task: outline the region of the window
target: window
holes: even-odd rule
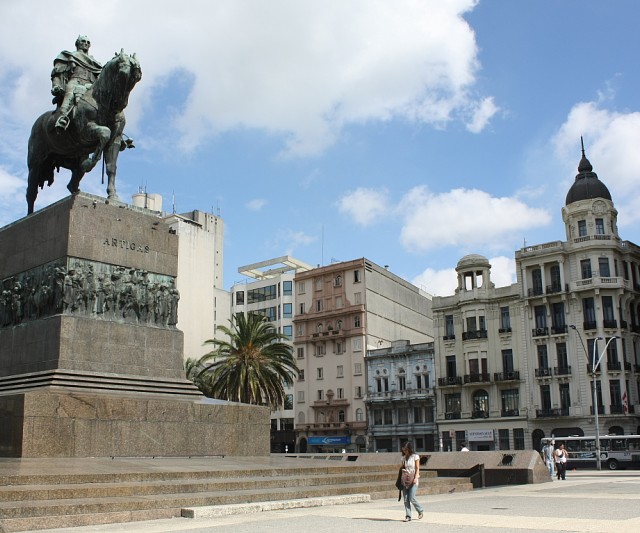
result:
[[[603,316],[605,327],[616,327],[615,321],[613,300],[612,296],[602,296],[602,300]]]
[[[565,318],[564,306],[564,302],[556,302],[552,304],[552,324],[554,329],[555,329],[554,333],[564,333],[566,329]]]
[[[343,306],[343,301],[342,296],[337,296],[335,299],[335,305],[336,309],[342,308]]]
[[[551,286],[552,292],[561,292],[562,290],[561,278],[560,273],[560,269],[559,265],[554,265],[550,267]]]
[[[292,418],[281,418],[280,421],[280,426],[282,430],[293,430],[294,428],[294,419]]]
[[[578,222],[578,235],[579,237],[583,237],[587,235],[587,229],[586,222],[585,220],[581,220],[579,221]]]
[[[615,408],[623,407],[622,406],[621,387],[620,380],[610,380],[609,384],[610,386],[610,396],[612,411],[616,410]]]
[[[323,378],[323,369],[324,368],[321,367],[317,368],[317,378],[318,380],[322,380]]]
[[[510,320],[509,307],[501,307],[500,310],[500,329],[504,331],[510,331],[511,327],[510,324]]]
[[[567,350],[566,343],[557,343],[556,346],[557,360],[557,364],[558,368],[564,370],[568,369],[568,355]]]
[[[518,416],[519,412],[519,389],[507,389],[501,391],[501,398],[502,416]]]
[[[334,279],[334,287],[341,287],[342,285],[342,277],[341,275],[337,275]]]
[[[502,356],[503,372],[506,374],[514,372],[513,361],[513,353],[511,349],[502,350]]]
[[[356,421],[363,421],[364,419],[363,411],[361,408],[357,408],[355,413],[356,415]]]
[[[607,363],[611,365],[618,365],[619,361],[617,349],[617,340],[613,340],[608,344],[607,349]],[[605,343],[609,341],[609,338],[605,339]],[[614,367],[613,370],[618,369]]]
[[[597,218],[595,219],[596,233],[598,235],[603,235],[605,234],[605,230],[604,221],[602,218]]]
[[[319,343],[315,345],[315,355],[318,357],[324,356],[326,353],[326,346],[324,342],[323,343]]]
[[[385,408],[383,411],[384,417],[384,425],[392,425],[393,423],[393,410],[389,408]]]
[[[358,352],[362,350],[362,338],[358,337],[359,338],[353,338],[352,341],[352,349],[354,352]]]
[[[354,315],[354,327],[358,328],[361,327],[361,319],[360,315],[356,315],[355,317]]]
[[[304,314],[305,312],[305,304],[304,302],[299,304],[299,314]]]
[[[473,410],[472,417],[477,418],[484,418],[488,417],[489,413],[489,399],[488,394],[485,390],[481,390],[476,391],[473,395]]]
[[[244,291],[237,291],[236,294],[236,305],[244,305]]]
[[[298,391],[298,400],[297,398],[298,403],[304,403],[305,401],[305,391]]]
[[[296,329],[297,333],[295,333],[299,336],[305,335],[304,334],[304,325],[302,324],[298,324]]]
[[[290,339],[292,338],[293,334],[293,326],[291,325],[285,325],[287,326],[283,326],[283,334],[285,335]]]
[[[335,346],[335,353],[339,355],[344,353],[344,343],[341,341],[336,341]]]
[[[583,280],[584,279],[588,279],[592,278],[591,261],[590,259],[584,259],[580,261],[581,275]]]
[[[277,298],[277,289],[275,284],[268,286],[252,289],[247,291],[247,302],[248,304],[265,301]]]
[[[541,269],[537,268],[532,271],[532,287],[534,295],[540,295],[543,293],[542,274]]]
[[[409,423],[408,416],[408,408],[406,407],[399,407],[398,410],[398,424],[407,424]]]
[[[285,398],[284,407],[285,410],[289,410],[293,409],[293,394],[287,394]]]
[[[583,298],[583,315],[585,323],[586,328],[588,323],[590,329],[595,329],[596,325],[596,320],[594,300],[591,296],[590,298]]]
[[[344,377],[343,365],[338,365],[337,368],[337,377],[340,378]]]
[[[354,363],[354,375],[361,375],[362,373],[362,364],[360,363]]]
[[[452,338],[455,336],[454,331],[454,320],[453,315],[446,315],[445,318],[445,334],[448,338]]]
[[[473,316],[472,317],[468,317],[466,318],[467,330],[469,332],[475,332],[477,329],[477,325],[476,318],[477,317]]]
[[[499,440],[499,449],[502,450],[508,450],[510,449],[509,438],[509,429],[500,429],[498,430]]]
[[[399,376],[398,377],[398,390],[402,391],[406,390],[406,377],[403,375]]]
[[[538,364],[539,369],[549,369],[548,359],[547,344],[542,344],[537,346]]]
[[[344,410],[340,410],[338,413],[338,420],[340,423],[344,423],[345,421],[345,412]]]
[[[551,402],[550,385],[540,385],[541,406],[542,410],[547,411],[551,410]]]
[[[297,350],[297,358],[300,359],[304,359],[304,347],[298,347]]]
[[[317,312],[321,312],[323,309],[323,302],[321,299],[317,299],[319,300],[316,300],[316,304],[315,307]]]
[[[298,381],[304,381],[305,379],[305,373],[304,369],[299,369],[298,372]]]
[[[413,412],[413,422],[416,423],[422,423],[424,422],[423,411],[422,407],[414,407]]]
[[[354,283],[359,283],[361,280],[360,274],[360,270],[354,270]]]
[[[339,332],[342,328],[343,324],[341,320],[337,320],[336,323],[336,328]]]
[[[336,391],[337,394],[336,395],[338,399],[344,399],[344,388],[337,388]]]
[[[358,399],[362,398],[362,387],[360,386],[356,386],[354,389],[354,398]]]
[[[447,377],[456,377],[457,375],[456,364],[456,356],[454,355],[449,355],[451,356],[446,356],[446,373]]]
[[[534,311],[536,328],[542,330],[546,327],[546,309],[544,305],[534,306]]]
[[[453,393],[451,394],[445,394],[445,411],[450,414],[455,413],[461,413],[461,393]]]
[[[560,405],[561,409],[565,414],[569,414],[569,409],[571,405],[569,383],[560,383],[559,385]]]
[[[315,290],[317,291],[321,291],[323,287],[323,282],[322,278],[317,278],[314,280]]]
[[[380,377],[382,378],[377,378],[376,383],[377,381],[377,392],[388,392],[389,390],[389,385],[388,378],[386,377]]]
[[[289,303],[285,303],[284,305],[283,303],[283,317],[286,318],[291,318],[292,316],[292,308],[293,304]]]
[[[305,282],[303,281],[297,283],[298,290],[298,294],[305,294]]]
[[[317,390],[317,398],[320,402],[321,401],[324,399],[324,391],[322,390]]]
[[[354,292],[354,304],[359,305],[361,304],[361,294],[360,292],[356,292],[355,294]]]
[[[514,449],[519,450],[525,450],[525,445],[524,428],[513,428],[514,444]]]
[[[382,425],[383,419],[383,413],[382,409],[374,409],[373,412],[373,421],[374,425]]]
[[[611,276],[609,260],[607,257],[599,257],[598,260],[599,271],[600,277],[609,277]]]

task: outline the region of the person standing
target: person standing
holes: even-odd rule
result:
[[[551,480],[553,481],[555,472],[554,446],[555,441],[551,440],[546,442],[542,449],[542,453],[543,459],[548,470],[550,475]]]
[[[468,452],[470,451],[465,442],[461,443],[461,452]]]
[[[411,442],[406,442],[401,446],[402,456],[402,482],[405,511],[405,522],[411,521],[412,517],[411,504],[418,513],[418,519],[422,519],[424,510],[423,506],[416,500],[416,494],[419,482],[419,474],[420,460],[419,455],[414,452]]]
[[[555,451],[555,463],[557,476],[558,480],[563,479],[561,480],[566,480],[566,473],[567,453],[564,447],[564,444],[560,444],[558,448]]]

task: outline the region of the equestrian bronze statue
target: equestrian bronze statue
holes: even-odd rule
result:
[[[41,115],[33,125],[28,145],[28,183],[26,195],[29,215],[33,212],[38,189],[54,182],[54,172],[62,167],[71,171],[71,178],[66,188],[73,194],[79,192],[79,184],[85,173],[92,170],[104,154],[104,163],[108,179],[107,194],[109,199],[117,199],[115,182],[117,157],[120,151],[133,145],[130,140],[124,140],[125,115],[123,111],[127,105],[130,92],[141,78],[141,67],[134,54],[130,56],[122,51],[102,67],[87,53],[89,41],[81,35],[76,43],[77,52],[63,52],[56,58],[52,75],[54,102],[58,102],[58,107]]]

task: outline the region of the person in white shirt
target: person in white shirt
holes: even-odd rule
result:
[[[423,506],[417,501],[416,496],[419,480],[420,459],[419,455],[414,452],[411,442],[406,442],[400,447],[403,455],[402,462],[402,483],[404,499],[405,513],[405,522],[411,521],[412,517],[411,505],[413,505],[418,513],[418,519],[422,519],[424,510]]]

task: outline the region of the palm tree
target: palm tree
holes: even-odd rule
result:
[[[199,360],[202,369],[197,377],[207,379],[213,397],[233,401],[252,404],[268,405],[274,411],[283,405],[286,397],[285,386],[291,386],[298,371],[293,355],[292,347],[282,341],[289,337],[275,331],[264,316],[256,313],[245,314],[239,313],[230,321],[231,327],[218,326],[218,330],[225,334],[229,340],[211,339],[204,342],[213,345],[214,349]]]
[[[188,358],[184,363],[186,378],[192,381],[197,388],[207,397],[212,397],[211,384],[209,378],[210,376],[202,373],[204,367],[202,363],[202,358],[198,359]]]

